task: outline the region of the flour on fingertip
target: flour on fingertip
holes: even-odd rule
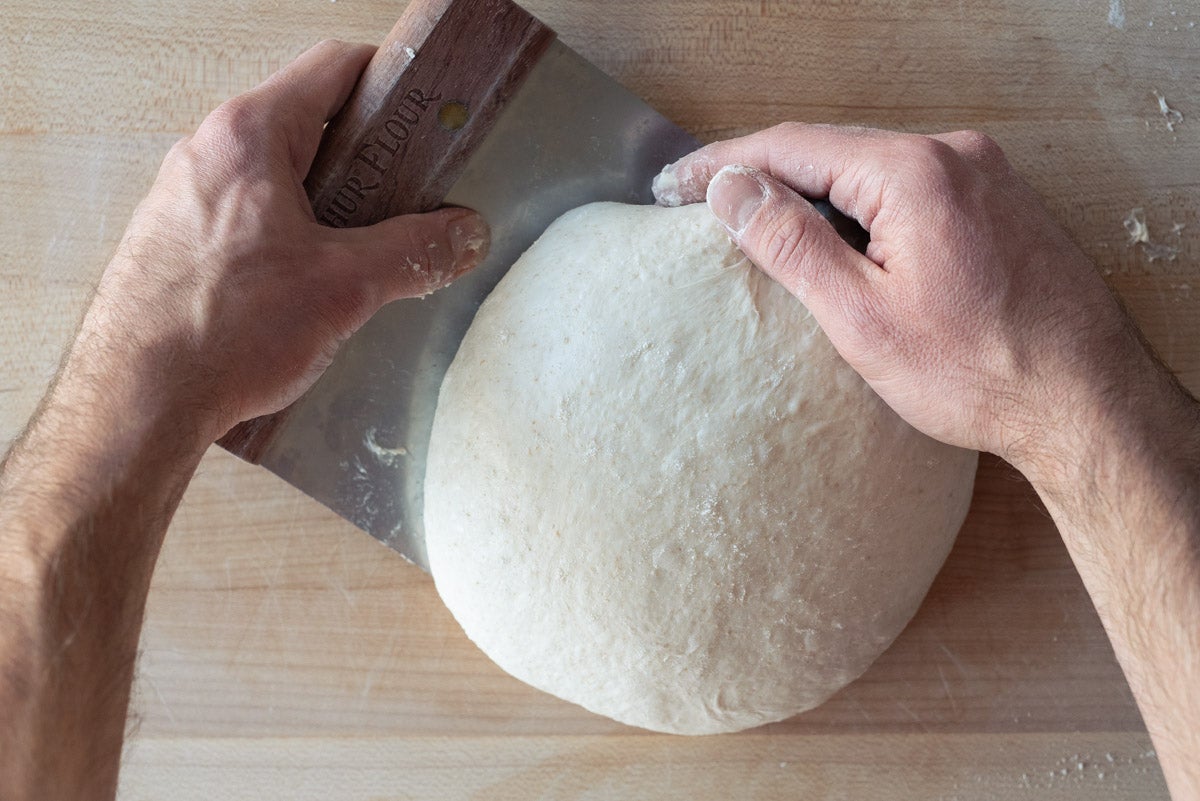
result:
[[[683,205],[678,179],[673,170],[673,165],[668,165],[652,180],[652,192],[659,205],[670,207],[677,207]]]

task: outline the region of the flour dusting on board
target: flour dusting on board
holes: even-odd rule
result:
[[[1163,93],[1155,89],[1153,93],[1157,101],[1159,110],[1163,117],[1168,131],[1174,132],[1177,125],[1181,124],[1185,118],[1183,113],[1169,105]]]
[[[408,456],[408,449],[402,446],[388,447],[379,444],[375,437],[377,429],[373,427],[364,432],[364,445],[375,458],[386,465],[393,466],[403,457]]]
[[[1138,207],[1131,210],[1123,221],[1124,227],[1129,236],[1128,245],[1132,247],[1140,245],[1149,262],[1154,262],[1158,260],[1174,261],[1182,250],[1178,247],[1161,241],[1156,242],[1151,239],[1149,227],[1146,221],[1144,208]],[[1184,228],[1182,224],[1177,223],[1173,226],[1171,234],[1178,240]]]
[[[1123,0],[1110,0],[1110,4],[1107,21],[1110,26],[1119,30],[1123,30],[1126,22],[1126,14]]]
[[[1048,793],[1057,794],[1066,793],[1074,797],[1090,798],[1101,792],[1117,794],[1121,797],[1133,797],[1126,794],[1134,786],[1143,788],[1152,783],[1158,770],[1156,752],[1150,749],[1127,756],[1111,751],[1096,755],[1085,752],[1077,752],[1057,758],[1053,763],[1031,764],[1028,769],[1018,774],[1002,770],[994,771],[982,769],[967,782],[956,782],[953,789],[963,792],[939,796],[945,801],[966,801],[983,797],[996,797],[990,793],[985,796],[980,793],[1014,787],[1029,792],[1029,798],[1038,798]],[[1004,797],[1017,797],[1005,793]]]

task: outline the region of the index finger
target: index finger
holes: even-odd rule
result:
[[[798,123],[785,123],[750,135],[707,145],[668,166],[654,179],[653,190],[657,201],[662,205],[673,206],[705,201],[708,184],[723,167],[735,164],[746,165],[771,175],[806,197],[814,199],[829,198],[832,204],[868,229],[878,210],[880,192],[870,192],[869,180],[880,172],[863,168],[878,162],[886,150],[908,135],[874,129]]]
[[[377,49],[371,45],[325,40],[306,51],[247,94],[247,98],[262,104],[268,119],[277,120],[285,139],[292,164],[301,178],[307,173],[320,142],[325,123],[335,115],[347,101],[360,76]]]

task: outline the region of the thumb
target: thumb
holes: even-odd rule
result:
[[[364,280],[373,285],[380,304],[403,298],[424,296],[450,283],[482,262],[490,245],[490,229],[482,217],[474,211],[462,208],[448,208],[424,214],[401,215],[361,228],[331,229],[330,234],[346,246],[357,269],[362,272]]]
[[[813,311],[820,321],[832,305],[841,305],[862,290],[869,274],[882,272],[878,266],[846,244],[833,227],[809,202],[783,183],[756,169],[740,165],[723,167],[710,181],[707,191],[707,203],[711,211],[726,227],[735,243],[758,268],[781,284]]]

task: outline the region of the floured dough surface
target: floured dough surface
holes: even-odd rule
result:
[[[469,637],[504,670],[533,686],[625,723],[665,732],[696,734],[732,731],[782,719],[817,705],[863,672],[910,620],[950,548],[971,496],[977,454],[936,443],[902,422],[842,360],[802,305],[743,258],[703,204],[677,209],[597,203],[565,214],[522,257],[482,305],[441,387],[428,459],[425,492],[425,526],[431,570],[439,592]]]

